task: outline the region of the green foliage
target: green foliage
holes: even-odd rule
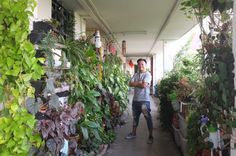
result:
[[[71,86],[71,91],[69,99],[69,103],[73,104],[74,103],[79,100],[83,102],[85,106],[85,111],[83,119],[78,123],[78,127],[79,131],[83,134],[83,139],[81,149],[85,150],[89,152],[98,150],[99,145],[107,141],[108,135],[103,127],[103,119],[104,115],[102,111],[102,107],[98,101],[99,97],[102,95],[98,92],[97,87],[102,84],[98,78],[98,64],[101,63],[98,58],[95,49],[94,45],[90,44],[89,40],[72,41],[74,40],[65,40],[64,43],[66,47],[63,51],[64,51],[69,62],[71,62],[71,67],[65,74],[65,79]]]
[[[27,97],[32,97],[34,93],[34,89],[31,87],[30,80],[36,80],[40,78],[44,71],[38,62],[42,62],[45,60],[41,58],[35,58],[35,52],[34,47],[27,39],[29,32],[29,19],[36,4],[34,0],[21,0],[17,1],[9,0],[2,0],[0,3],[0,58],[0,90],[1,94],[0,103],[3,103],[4,109],[0,111],[0,121],[1,125],[0,134],[0,151],[1,155],[27,155],[31,146],[35,146],[39,147],[41,143],[41,140],[38,135],[34,134],[34,129],[35,121],[33,116],[27,112],[24,106]]]
[[[161,125],[165,128],[171,129],[169,128],[173,127],[171,125],[172,118],[174,111],[171,103],[171,99],[169,99],[168,95],[172,93],[175,89],[177,86],[176,81],[177,83],[178,77],[174,74],[173,74],[161,80],[158,88],[158,94],[160,101],[160,117]]]
[[[76,127],[76,135],[82,136],[78,146],[80,147],[80,150],[84,150],[88,153],[92,151],[98,152],[99,146],[105,143],[109,143],[114,140],[115,136],[114,132],[110,124],[112,119],[110,118],[105,123],[106,118],[111,116],[110,107],[109,103],[111,102],[109,96],[99,80],[98,65],[103,63],[99,61],[97,53],[94,46],[87,40],[81,40],[77,41],[68,39],[64,39],[60,36],[56,37],[49,33],[45,37],[41,42],[40,49],[44,54],[46,58],[47,68],[46,86],[44,90],[45,99],[49,93],[51,95],[48,103],[50,109],[57,110],[57,114],[63,113],[57,105],[59,99],[54,96],[55,95],[54,91],[55,89],[54,85],[63,81],[70,85],[69,101],[68,104],[73,105],[79,101],[81,101],[84,105],[83,113],[80,117],[80,121],[73,123],[77,125]],[[55,49],[58,43],[62,44],[62,54],[60,58],[62,64],[59,69],[54,67],[54,61],[53,57],[54,53],[51,49]],[[124,86],[123,78],[122,73],[116,66],[116,77],[112,79],[115,82],[121,82],[120,84]],[[123,93],[116,89],[116,96],[122,100],[121,103],[125,101],[123,97]],[[64,64],[67,62],[71,62],[71,68],[64,68]],[[48,147],[49,150],[54,151],[54,149]],[[52,112],[47,115],[53,116]],[[46,140],[47,142],[49,141],[54,144],[51,140]],[[32,110],[34,105],[30,105]],[[56,146],[60,147],[60,144],[56,144]],[[59,135],[55,135],[53,136],[59,137]],[[100,100],[104,98],[107,100]],[[61,135],[60,138],[64,138]],[[125,88],[120,88],[123,90]],[[46,132],[42,132],[42,134]]]
[[[206,115],[210,119],[210,123],[213,124],[219,123],[222,124],[229,123],[231,119],[230,120],[226,112],[230,112],[234,104],[235,91],[234,88],[234,76],[233,72],[234,66],[234,59],[232,51],[232,17],[233,0],[209,0],[205,1],[193,0],[184,0],[181,4],[183,11],[188,15],[190,14],[195,15],[199,23],[201,30],[201,34],[200,38],[202,42],[202,48],[198,50],[201,58],[202,64],[201,70],[203,78],[197,85],[197,88],[195,94],[201,104],[201,109],[197,112]],[[205,143],[205,148],[211,144],[203,141],[204,137],[196,141],[196,138],[192,138],[192,140],[189,140],[190,150],[189,149],[190,154],[194,154],[199,148],[198,143],[201,144],[201,142]],[[188,136],[195,136],[197,132],[196,130],[190,128],[190,124],[194,128],[194,121],[190,122]],[[203,20],[205,16],[209,16],[208,20],[209,26],[210,32],[207,28],[203,27]],[[195,124],[196,127],[199,127],[200,125]],[[225,128],[223,131],[227,131]]]
[[[210,9],[211,1],[212,0],[202,0],[204,1],[200,0],[182,0],[181,5],[181,10],[183,10],[187,17],[191,17],[192,15],[196,15],[202,17],[202,16],[205,17],[209,14],[211,7]]]
[[[189,114],[189,116],[187,124],[187,134],[188,155],[194,155],[197,153],[195,152],[204,148],[204,143],[202,135],[200,129],[201,124],[200,122],[200,118],[201,114],[195,109],[196,110],[192,110]]]
[[[167,74],[165,78],[162,79],[159,86],[158,85],[159,90],[158,95],[159,93],[160,105],[160,118],[162,125],[166,128],[171,128],[171,124],[172,118],[174,111],[171,102],[177,100],[187,102],[191,101],[194,94],[193,94],[195,87],[201,79],[200,72],[200,63],[201,58],[200,56],[195,54],[189,53],[189,47],[191,39],[191,37],[189,40],[181,49],[177,54],[174,61],[173,69]]]
[[[103,65],[103,76],[102,83],[108,92],[114,96],[116,101],[118,101],[121,111],[122,112],[127,108],[128,100],[128,88],[129,90],[128,83],[128,79],[129,81],[128,74],[127,76],[121,68],[122,64],[122,63],[121,59],[116,56],[108,55],[105,56],[105,61]]]

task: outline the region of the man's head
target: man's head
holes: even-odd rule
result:
[[[145,72],[146,71],[146,67],[147,61],[145,59],[141,58],[137,60],[137,61],[139,72]]]

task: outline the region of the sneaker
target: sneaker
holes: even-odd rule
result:
[[[135,136],[132,132],[128,134],[125,138],[126,139],[132,139],[136,138],[136,134]]]
[[[149,136],[147,142],[147,144],[152,144],[153,142],[153,136]]]

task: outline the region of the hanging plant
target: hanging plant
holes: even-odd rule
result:
[[[39,147],[42,142],[38,134],[34,132],[35,122],[34,116],[27,111],[25,106],[27,98],[34,96],[34,90],[30,84],[30,80],[38,80],[44,73],[44,71],[38,63],[44,63],[44,58],[35,58],[35,53],[34,46],[29,42],[27,38],[29,34],[29,15],[30,17],[36,4],[34,0],[21,0],[17,1],[11,0],[2,0],[0,3],[1,8],[0,11],[0,61],[0,95],[1,93],[0,103],[3,103],[4,108],[0,112],[0,123],[1,127],[0,132],[0,151],[1,155],[28,155],[31,146]]]

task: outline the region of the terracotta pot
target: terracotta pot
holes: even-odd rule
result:
[[[203,149],[202,152],[202,156],[211,156],[211,150],[209,149]]]

